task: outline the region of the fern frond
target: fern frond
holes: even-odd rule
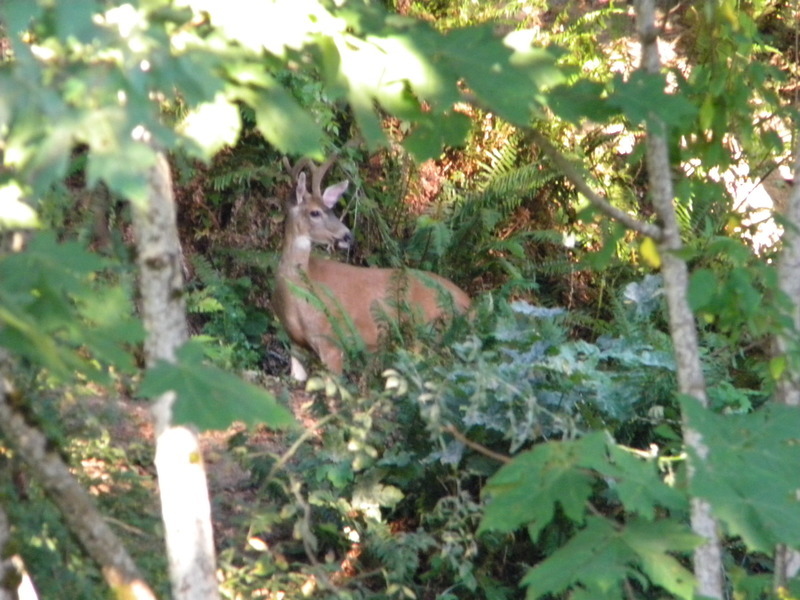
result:
[[[476,188],[482,191],[486,189],[495,179],[514,170],[518,155],[518,150],[516,144],[507,144],[500,148],[495,148],[490,151],[490,162],[479,162],[480,172],[476,182]]]
[[[210,177],[209,182],[212,189],[217,192],[222,192],[235,188],[248,185],[253,181],[270,178],[274,175],[273,169],[260,165],[246,165],[233,169],[229,169],[222,173],[216,173]]]

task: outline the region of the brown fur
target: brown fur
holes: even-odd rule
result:
[[[380,314],[398,319],[398,305],[409,307],[411,313],[427,323],[446,315],[449,302],[442,302],[442,291],[451,293],[453,309],[465,313],[471,304],[468,295],[448,280],[432,273],[411,270],[359,267],[311,256],[311,243],[326,245],[349,244],[353,235],[330,210],[346,187],[344,183],[327,188],[320,198],[305,190],[305,177],[300,175],[294,200],[287,202],[285,236],[282,256],[279,265],[274,303],[276,312],[293,343],[315,353],[332,373],[341,374],[343,366],[343,353],[330,319],[335,319],[341,330],[347,333],[347,320],[341,313],[341,309],[346,313],[368,349],[375,350],[380,336]],[[292,361],[292,375],[300,380],[305,378],[304,370],[293,354]],[[317,304],[304,296],[307,292],[319,299]],[[318,304],[320,300],[325,305],[322,311]]]

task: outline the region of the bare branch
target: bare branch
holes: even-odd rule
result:
[[[49,445],[43,433],[29,425],[18,411],[12,406],[11,397],[14,393],[9,382],[0,373],[0,431],[14,448],[29,470],[46,492],[51,501],[57,506],[70,530],[81,543],[88,554],[101,568],[107,583],[115,592],[115,597],[154,599],[155,595],[141,576],[135,564],[122,543],[98,510],[93,499],[76,480],[57,452],[48,449]]]
[[[453,425],[447,425],[442,429],[455,437],[460,442],[466,446],[492,459],[505,464],[510,463],[512,459],[505,455],[496,452],[480,444],[469,439]]]
[[[532,127],[521,127],[531,139],[552,161],[581,194],[585,196],[595,207],[608,216],[620,222],[630,229],[660,242],[662,235],[661,228],[656,225],[638,220],[636,217],[611,205],[608,201],[594,190],[588,183],[580,168],[555,147],[545,136]],[[463,92],[462,97],[464,101],[484,110],[488,110],[477,97],[468,92]]]
[[[535,144],[539,146],[575,187],[583,195],[597,208],[603,213],[621,223],[630,229],[657,241],[661,240],[663,233],[659,226],[641,221],[632,215],[611,205],[606,199],[601,196],[589,185],[577,166],[556,148],[548,139],[535,129],[531,128],[527,132]]]

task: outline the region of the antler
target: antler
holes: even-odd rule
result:
[[[306,157],[300,159],[292,166],[287,157],[283,157],[283,164],[295,182],[301,171],[307,167],[311,175],[311,190],[314,195],[318,197],[322,195],[321,187],[323,178],[327,172],[337,159],[345,148],[352,147],[359,143],[358,139],[352,138],[340,149],[334,151],[323,163],[318,166],[310,159]]]
[[[313,164],[310,158],[304,157],[300,159],[292,166],[287,156],[283,156],[282,162],[285,168],[290,175],[293,181],[296,182],[299,175],[302,170],[308,166]]]

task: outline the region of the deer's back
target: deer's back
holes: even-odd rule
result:
[[[471,303],[468,295],[450,281],[433,273],[404,269],[373,268],[361,267],[314,257],[310,258],[307,278],[315,287],[315,291],[329,307],[331,314],[335,314],[339,307],[346,311],[367,345],[374,347],[378,342],[380,315],[384,314],[390,318],[397,318],[398,312],[408,310],[412,315],[421,317],[425,322],[430,322],[454,310],[462,313],[467,311]],[[325,300],[329,291],[334,300]]]

